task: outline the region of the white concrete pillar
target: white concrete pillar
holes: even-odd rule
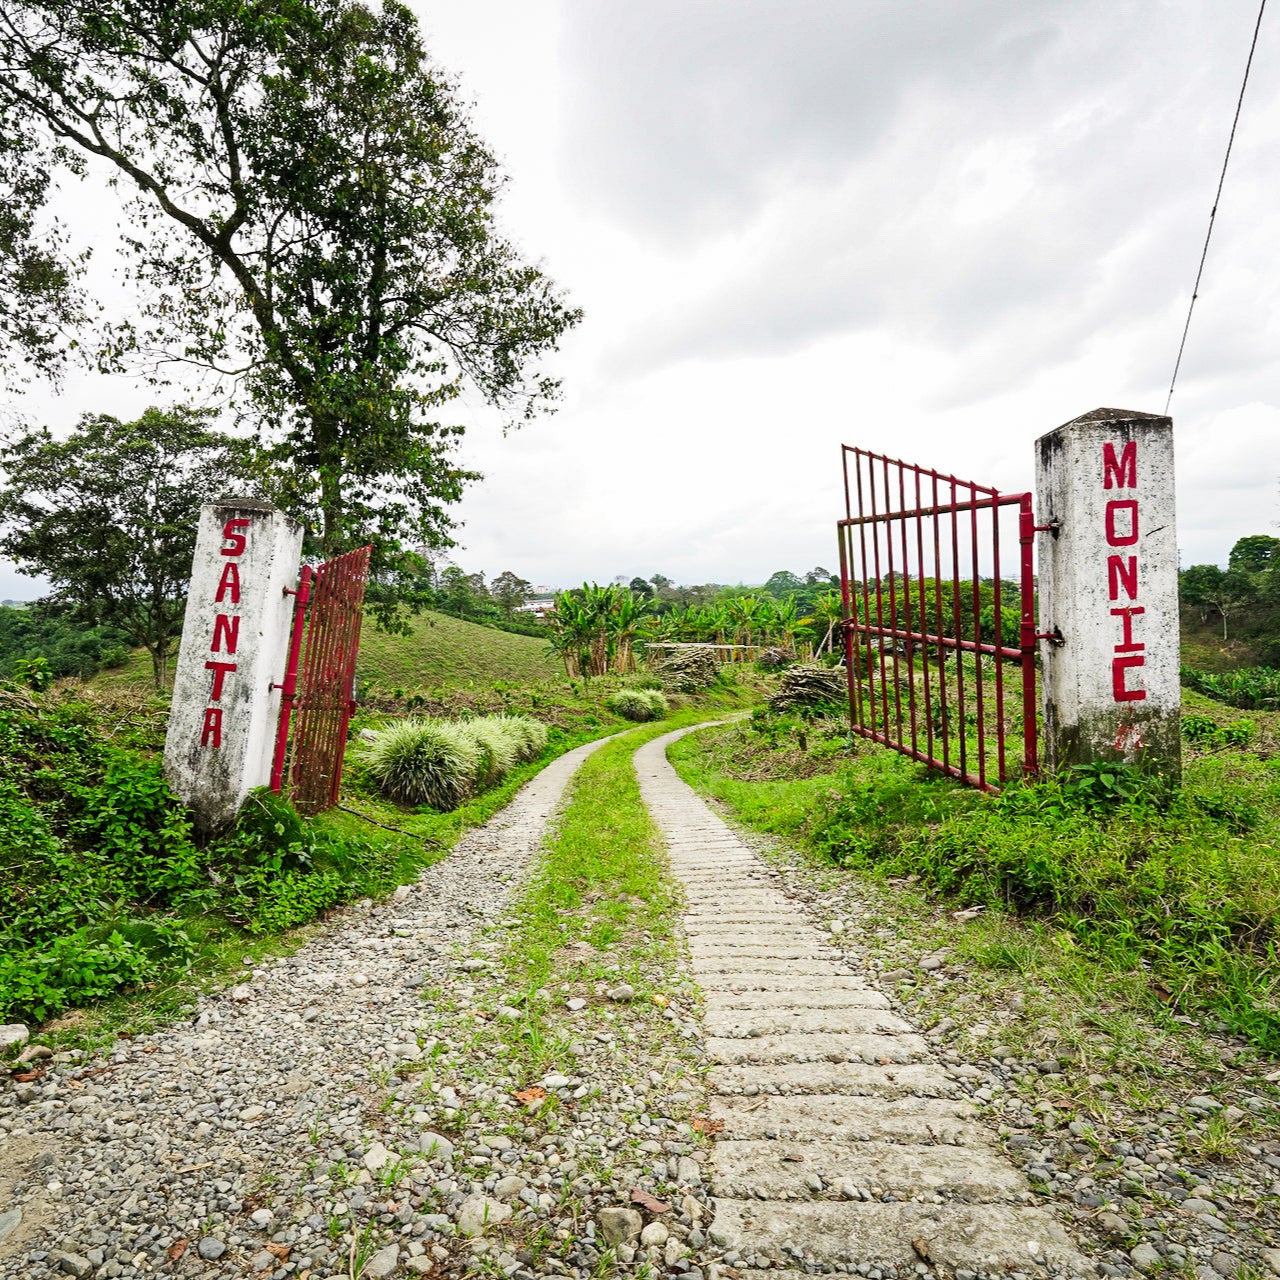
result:
[[[185,612],[165,748],[165,772],[176,793],[192,810],[197,827],[209,834],[230,825],[249,791],[269,782],[279,711],[279,691],[271,687],[284,677],[293,597],[284,593],[297,583],[303,532],[301,525],[265,502],[226,498],[201,508],[190,588]]]
[[[1051,771],[1074,764],[1103,760],[1142,762],[1176,781],[1181,767],[1178,574],[1172,422],[1166,416],[1099,408],[1059,427],[1036,441],[1038,524],[1057,527],[1039,534],[1038,594],[1041,631],[1061,633],[1062,643],[1042,642],[1045,760]]]

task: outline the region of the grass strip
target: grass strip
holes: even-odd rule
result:
[[[674,927],[682,895],[667,866],[663,841],[641,797],[632,757],[639,746],[672,730],[708,720],[706,711],[688,711],[624,734],[589,757],[572,781],[566,805],[546,839],[544,857],[512,911],[518,922],[509,932],[501,961],[509,983],[523,992],[520,1051],[531,1076],[562,1060],[572,1032],[555,1015],[573,994],[590,1001],[622,985],[633,988],[632,1008],[648,1004],[658,1016],[677,977],[677,950]],[[553,1011],[544,993],[552,985],[561,997]]]

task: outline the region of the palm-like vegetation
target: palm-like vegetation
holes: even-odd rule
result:
[[[654,612],[653,601],[622,586],[584,583],[582,587],[557,595],[555,611],[548,616],[553,651],[563,660],[567,675],[590,677],[607,673],[626,674],[636,669],[636,647],[641,644],[699,643],[735,647],[724,656],[747,662],[761,649],[772,646],[790,649],[805,657],[811,656],[816,633],[828,647],[841,610],[838,592],[828,593],[813,616],[801,616],[800,603],[792,596],[780,600],[752,593],[733,595],[712,603]]]
[[[560,593],[556,598],[554,611],[545,619],[551,631],[550,646],[564,660],[566,675],[589,677],[609,673],[626,674],[635,670],[635,644],[652,602],[622,586],[584,583],[581,588]]]

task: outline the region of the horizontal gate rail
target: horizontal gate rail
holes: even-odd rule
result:
[[[846,516],[837,523],[851,727],[854,733],[891,748],[972,786],[996,792],[1017,774],[1038,772],[1035,682],[1034,521],[1031,493],[1011,494],[862,449],[842,445]],[[1017,508],[1017,580],[1002,579],[1000,515],[1007,508]],[[1004,634],[1011,596],[1018,613],[1016,645]],[[1009,697],[1011,679],[1020,685],[1017,699]]]

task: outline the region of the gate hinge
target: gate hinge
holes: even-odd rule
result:
[[[1051,533],[1053,537],[1057,537],[1061,529],[1061,522],[1057,520],[1050,520],[1047,524],[1033,525],[1032,528],[1034,532],[1042,532],[1046,531]]]
[[[1055,647],[1062,647],[1066,642],[1060,628],[1055,627],[1052,632],[1048,632],[1034,633],[1033,639],[1046,641]]]

